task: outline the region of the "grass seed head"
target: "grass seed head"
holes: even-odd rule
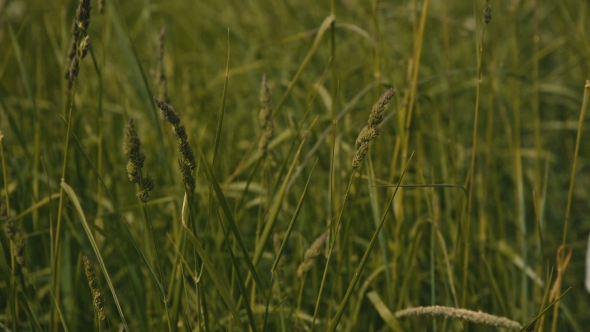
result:
[[[91,4],[90,0],[81,0],[78,6],[72,29],[72,40],[69,49],[66,62],[67,64],[65,77],[68,82],[67,89],[68,87],[68,92],[71,91],[74,82],[78,75],[79,69],[79,62],[86,54],[89,44],[88,36],[82,39],[88,28],[90,21]]]
[[[491,5],[489,2],[489,0],[486,0],[484,10],[484,20],[485,24],[489,24],[492,18],[492,10]]]
[[[259,115],[259,120],[261,128],[265,128],[268,122],[272,120],[272,108],[271,93],[268,86],[266,74],[264,74],[262,78],[261,87],[260,99],[261,109]]]
[[[89,46],[90,43],[89,36],[85,36],[82,40],[79,46],[78,51],[78,55],[80,59],[82,59],[86,56]]]
[[[138,136],[136,131],[133,119],[130,119],[127,123],[125,127],[125,135],[126,137],[124,147],[124,153],[129,159],[126,167],[128,175],[130,181],[134,183],[139,183],[141,179],[141,170],[143,167],[146,156],[140,149],[141,144]]]
[[[259,120],[260,128],[263,130],[261,138],[259,142],[259,154],[260,158],[264,158],[267,154],[268,148],[270,141],[274,135],[274,125],[272,119],[272,115],[273,109],[271,98],[271,93],[268,87],[267,83],[267,79],[266,75],[263,75],[261,86],[261,92],[260,97],[261,109],[259,115]]]
[[[82,33],[87,31],[90,22],[91,4],[91,0],[81,0],[77,9],[76,16],[74,23],[74,28],[72,33],[75,38],[78,39],[81,37]]]
[[[145,203],[149,200],[149,192],[153,190],[155,186],[153,178],[148,173],[144,178],[142,175],[142,170],[146,156],[140,149],[141,144],[135,127],[133,119],[130,119],[125,126],[125,135],[124,152],[128,159],[126,166],[128,177],[131,182],[139,184],[140,190],[137,194],[141,201]]]
[[[18,264],[23,266],[25,262],[24,257],[24,252],[26,241],[25,236],[21,229],[15,226],[13,219],[7,211],[6,205],[2,202],[0,202],[0,220],[4,221],[3,227],[5,234],[8,238],[14,242],[14,255]]]
[[[165,38],[166,32],[166,28],[164,27],[160,30],[159,43],[157,57],[157,70],[155,75],[156,80],[156,84],[158,87],[159,94],[159,98],[167,103],[170,103],[170,99],[168,93],[168,88],[166,72],[164,64]]]
[[[149,199],[149,192],[153,190],[155,186],[155,183],[153,179],[149,173],[144,177],[142,178],[140,182],[140,186],[141,190],[139,191],[138,196],[142,202],[146,203]]]
[[[181,158],[177,160],[181,171],[182,178],[186,188],[189,193],[194,191],[196,187],[196,180],[193,174],[192,173],[192,167],[189,162],[185,159]]]
[[[178,115],[170,105],[166,101],[162,100],[156,98],[155,101],[156,104],[163,114],[166,121],[173,125],[175,127],[177,127],[180,123],[180,119]]]
[[[188,136],[186,132],[186,128],[180,124],[180,119],[178,115],[168,103],[162,100],[156,98],[155,100],[156,104],[162,112],[166,121],[172,124],[174,134],[177,138],[178,142],[177,142],[179,150],[182,156],[178,161],[184,183],[188,192],[193,192],[196,186],[196,180],[192,172],[196,167],[196,161],[193,150],[188,141]]]
[[[355,170],[366,157],[369,147],[369,142],[378,137],[380,130],[379,126],[383,120],[385,108],[395,93],[395,88],[391,88],[382,94],[378,101],[374,105],[370,114],[367,124],[360,132],[355,143],[356,152],[353,158],[352,165]]]
[[[329,234],[327,231],[318,237],[305,252],[303,262],[299,265],[297,273],[300,278],[305,272],[312,268],[316,257],[321,253],[321,249],[325,242]]]
[[[103,304],[104,303],[101,292],[100,288],[97,281],[96,276],[92,267],[90,261],[88,257],[84,255],[83,260],[85,272],[91,291],[93,295],[93,304],[96,312],[100,320],[102,321],[106,319],[106,311]]]
[[[20,265],[24,265],[25,264],[25,260],[24,253],[26,242],[25,236],[21,229],[15,227],[14,229],[14,233],[13,240],[15,245],[14,248],[14,255],[18,264]]]
[[[395,93],[395,88],[391,88],[384,92],[379,99],[374,105],[370,114],[368,122],[368,126],[374,127],[378,126],[383,120],[383,114],[387,105]]]
[[[400,318],[410,316],[442,316],[452,318],[456,318],[475,323],[504,328],[515,330],[519,330],[523,327],[517,322],[504,317],[497,316],[478,311],[477,312],[470,310],[459,308],[441,306],[435,305],[437,306],[421,307],[409,308],[401,310],[395,313],[396,318]]]

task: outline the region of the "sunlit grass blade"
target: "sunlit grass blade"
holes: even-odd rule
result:
[[[110,289],[120,317],[124,325],[124,326],[128,326],[124,314],[118,299],[114,286],[104,262],[104,260],[94,238],[93,233],[87,221],[83,210],[78,199],[76,192],[64,181],[62,181],[61,186],[65,191],[72,202],[77,212],[88,239],[92,247],[95,254],[97,260],[99,264]]]

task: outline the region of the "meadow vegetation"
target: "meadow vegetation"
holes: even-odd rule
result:
[[[590,2],[582,0],[370,1],[236,1],[4,0],[0,2],[0,145],[2,171],[0,221],[0,330],[7,331],[490,331],[502,330],[583,331],[590,325],[590,296],[585,287],[586,248],[590,229],[590,135],[584,126],[590,87]]]

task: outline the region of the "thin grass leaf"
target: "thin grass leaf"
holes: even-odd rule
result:
[[[37,331],[44,331],[44,330],[41,326],[38,319],[33,310],[33,309],[30,304],[28,298],[24,292],[21,292],[20,295],[21,295],[21,299],[20,303],[24,303],[25,307],[25,312],[27,316],[29,321],[31,322],[31,326]]]
[[[318,159],[316,159],[302,193],[299,199],[299,201],[292,218],[286,231],[285,236],[277,253],[275,259],[271,268],[271,287],[274,278],[274,274],[284,250],[284,248],[290,236],[300,211],[305,197],[307,192],[308,186],[315,169],[317,165]],[[270,291],[267,297],[264,317],[263,330],[264,331],[266,330],[266,326],[268,315],[268,311],[271,294]]]
[[[228,288],[223,281],[223,274],[220,274],[214,266],[200,242],[186,225],[183,225],[189,239],[194,246],[205,268],[209,274],[214,284],[231,313],[234,317],[236,322],[241,329],[241,330],[246,331],[246,329],[242,323],[239,315],[236,309],[236,305],[233,299],[230,295]]]
[[[366,168],[367,174],[367,183],[369,192],[369,196],[372,214],[374,223],[377,228],[380,222],[379,217],[382,214],[379,210],[377,199],[377,194],[375,188],[375,178],[373,166],[371,158],[368,158],[368,167]],[[392,282],[391,269],[389,264],[385,264],[385,276],[387,288],[387,298],[389,305],[393,305],[393,295]],[[379,243],[383,260],[385,263],[389,262],[387,251],[387,245],[386,241],[385,234],[380,232],[378,236]]]
[[[56,299],[52,291],[49,292],[53,301],[57,311],[60,317],[61,324],[64,330],[64,332],[69,332],[69,330],[66,324],[66,321],[59,307],[59,304]]]
[[[331,122],[330,125],[326,127],[313,146],[307,153],[297,168],[292,179],[289,184],[289,188],[290,187],[309,161],[315,155],[317,151],[324,143],[326,138],[331,131],[334,126]],[[371,89],[377,85],[377,82],[371,82],[354,96],[342,109],[336,117],[336,122],[340,121],[343,117],[351,111],[367,93],[371,91]]]
[[[107,7],[109,19],[112,23],[123,54],[127,62],[133,78],[132,82],[139,99],[146,102],[144,106],[150,110],[152,126],[156,131],[157,142],[160,142],[159,147],[161,155],[165,155],[164,135],[161,126],[160,128],[159,114],[149,85],[148,79],[132,40],[128,32],[126,32],[119,16],[120,8],[115,7],[119,5],[115,2],[111,2]],[[167,175],[172,178],[170,167],[161,167],[167,171]],[[165,163],[165,158],[159,158],[161,164]]]
[[[528,331],[528,328],[544,315],[548,310],[552,307],[567,293],[572,289],[570,288],[569,288],[563,293],[555,300],[544,309],[534,318],[525,325],[522,328],[519,332],[524,332]]]
[[[81,143],[75,133],[71,132],[72,135],[76,141],[80,149],[80,151],[89,163],[104,189],[113,204],[115,211],[120,218],[127,235],[133,246],[137,252],[141,257],[143,261],[147,267],[163,298],[165,298],[164,290],[152,267],[147,258],[141,250],[137,242],[133,236],[130,230],[125,221],[123,214],[119,208],[115,199],[105,183],[96,166],[92,160],[84,150]],[[93,227],[94,225],[90,226]]]
[[[386,208],[380,223],[375,231],[367,248],[355,272],[342,301],[339,306],[336,313],[327,330],[329,332],[333,332],[335,331],[342,316],[345,308],[360,277],[372,250],[377,240],[378,235],[386,220],[386,218],[390,209],[394,198],[402,181],[410,161],[411,161],[413,154],[412,152],[401,174],[398,184],[393,193]]]
[[[266,291],[268,288],[261,280],[255,268],[255,264],[250,258],[248,250],[244,240],[232,214],[230,207],[220,186],[216,179],[214,174],[199,144],[197,142],[197,149],[203,161],[203,164],[205,168],[205,173],[217,197],[230,228],[236,239],[241,249],[247,265],[257,285],[261,290]]]
[[[314,40],[311,47],[306,56],[302,62],[295,75],[288,85],[287,89],[276,106],[273,111],[273,116],[277,114],[279,110],[283,105],[286,101],[302,73],[309,63],[310,63],[311,59],[316,52],[323,37],[325,33],[330,27],[332,23],[336,18],[334,14],[330,14],[330,15],[326,17],[322,23]]]
[[[17,61],[19,69],[27,95],[31,104],[34,117],[33,119],[37,122],[37,107],[36,102],[30,80],[23,58],[21,49],[16,36],[13,30],[11,25],[8,25],[8,28],[15,54],[15,58]]]
[[[240,291],[241,295],[245,300],[244,305],[247,315],[250,327],[250,329],[257,332],[256,325],[252,310],[250,306],[250,301],[248,295],[248,291],[243,277],[238,263],[233,252],[232,247],[229,242],[228,235],[222,223],[220,223],[224,234],[225,241],[236,275],[238,287]]]
[[[389,309],[382,300],[378,293],[374,291],[370,291],[372,292],[367,293],[367,296],[381,317],[390,328],[395,331],[404,331],[404,330],[399,321],[395,316]]]
[[[263,230],[257,243],[253,259],[255,267],[258,263],[264,250],[264,245],[267,241],[276,222],[284,198],[287,191],[288,185],[296,165],[303,146],[308,135],[305,135],[301,142],[292,162],[288,172],[284,179],[281,187],[278,192],[269,212],[269,216],[266,222]],[[317,120],[317,116],[310,126],[307,132],[310,132]]]
[[[230,41],[229,34],[230,32],[228,27],[227,36],[227,58],[225,72],[225,78],[222,92],[221,105],[220,105],[218,121],[217,126],[214,143],[214,150],[212,164],[214,168],[216,164],[219,145],[225,111],[225,106],[229,75],[230,51]]]
[[[127,327],[127,323],[120,304],[115,290],[109,274],[104,263],[104,261],[97,245],[92,231],[85,217],[84,212],[80,204],[77,196],[74,190],[64,181],[62,181],[61,186],[66,192],[68,196],[72,202],[75,208],[79,215],[81,222],[86,234],[95,254],[96,258],[100,265],[110,289],[120,317],[125,327]]]

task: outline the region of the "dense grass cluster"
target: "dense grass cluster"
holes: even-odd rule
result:
[[[590,3],[584,0],[554,1],[353,1],[168,1],[74,0],[68,1],[0,0],[0,162],[2,167],[0,219],[0,330],[8,331],[390,331],[493,331],[497,330],[584,331],[590,324],[590,296],[584,286],[590,209],[590,135],[584,127],[590,88]]]

